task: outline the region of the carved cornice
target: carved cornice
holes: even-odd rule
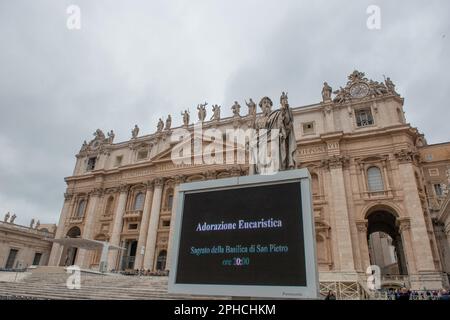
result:
[[[64,199],[68,201],[72,199],[74,195],[75,194],[71,193],[66,192],[65,194],[64,192]]]
[[[173,178],[175,182],[175,184],[180,184],[184,182],[185,182],[187,177],[183,175],[178,175]]]
[[[356,225],[358,232],[366,233],[368,228],[368,222],[365,220],[358,220],[360,221],[356,221]]]
[[[349,157],[345,156],[339,156],[335,155],[328,158],[321,160],[321,166],[326,168],[331,169],[342,168],[348,166],[348,165],[350,161]]]
[[[93,190],[89,192],[89,195],[92,196],[102,196],[104,193],[104,189],[102,188],[94,188]]]
[[[106,189],[104,193],[107,194],[111,194],[115,193],[119,191],[119,187],[114,187]]]
[[[157,187],[162,187],[164,185],[165,179],[163,178],[156,178],[154,181],[154,186]]]
[[[217,177],[217,172],[214,170],[208,170],[206,173],[206,178],[209,180],[216,179]]]
[[[411,227],[411,222],[410,218],[402,218],[400,219],[399,220],[399,228],[400,232],[402,232],[410,229]]]
[[[146,187],[147,190],[152,191],[154,188],[154,181],[152,180],[150,180],[145,183]]]
[[[120,185],[118,188],[119,192],[124,193],[128,192],[130,188],[130,185],[123,184],[125,185]]]
[[[242,171],[240,167],[236,166],[234,166],[229,169],[229,172],[232,177],[233,176],[241,176]]]
[[[418,152],[416,151],[404,149],[398,152],[394,153],[394,156],[399,163],[408,163],[417,162],[420,160],[420,156]]]

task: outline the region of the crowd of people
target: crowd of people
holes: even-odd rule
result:
[[[404,287],[403,288],[394,290],[392,289],[388,290],[387,294],[388,300],[443,300],[450,301],[450,295],[449,291],[444,289],[440,290],[410,290]]]
[[[110,272],[117,273],[119,273],[123,275],[136,276],[168,276],[169,272],[168,270],[160,270],[154,271],[142,269],[129,269],[131,270],[118,271],[114,270]]]
[[[406,301],[407,300],[441,300],[450,301],[450,292],[444,289],[440,290],[410,290],[404,287],[400,289],[391,289],[387,290],[386,295],[387,299],[390,300]],[[325,300],[337,300],[336,295],[331,289],[325,297]]]

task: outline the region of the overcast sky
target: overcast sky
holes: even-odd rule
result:
[[[424,132],[429,143],[450,141],[449,69],[450,1],[375,1],[351,0],[269,1],[195,0],[185,1],[41,0],[0,0],[0,219],[7,210],[16,214],[18,223],[28,225],[31,218],[40,219],[41,223],[56,223],[63,203],[64,177],[71,175],[75,164],[75,156],[84,140],[90,140],[95,129],[115,130],[117,142],[129,139],[132,127],[138,123],[142,135],[154,132],[158,118],[172,114],[174,127],[181,123],[180,111],[189,108],[193,112],[197,103],[221,104],[223,114],[230,114],[229,108],[236,99],[244,106],[244,99],[251,97],[256,101],[267,95],[277,100],[281,92],[287,90],[292,107],[320,102],[323,81],[327,81],[334,89],[345,85],[348,75],[355,69],[365,72],[367,77],[382,82],[383,75],[390,76],[405,99],[406,120]],[[71,4],[77,4],[81,10],[81,30],[69,30],[66,26],[68,15],[65,10]],[[368,30],[366,8],[373,3],[381,8],[381,30]]]

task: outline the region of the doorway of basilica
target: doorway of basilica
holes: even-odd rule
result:
[[[137,251],[137,245],[138,241],[135,239],[131,239],[129,240],[125,240],[123,246],[125,249],[123,252],[122,260],[121,265],[121,270],[125,270],[134,269],[134,265]]]
[[[78,248],[69,246],[64,246],[63,254],[61,256],[60,266],[70,266],[75,265],[75,263],[78,251]],[[71,238],[79,238],[81,235],[81,231],[79,227],[73,227],[67,232],[66,237]]]
[[[370,261],[371,265],[376,265],[380,267],[381,275],[385,277],[403,275],[408,275],[407,266],[403,246],[402,238],[400,233],[396,216],[387,211],[379,210],[369,214],[367,218],[368,222],[367,237]]]

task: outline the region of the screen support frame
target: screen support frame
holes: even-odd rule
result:
[[[171,259],[171,268],[169,275],[168,292],[172,293],[196,295],[211,295],[237,297],[246,297],[298,299],[317,299],[319,295],[319,282],[316,253],[316,243],[314,217],[312,209],[311,177],[307,168],[294,170],[282,171],[272,175],[260,175],[242,176],[222,179],[185,183],[180,185],[178,191],[174,225],[173,241],[169,252]],[[298,286],[234,285],[189,284],[175,283],[178,264],[178,256],[184,200],[185,194],[236,188],[280,184],[299,181],[301,188],[301,196],[306,268],[307,286]]]

